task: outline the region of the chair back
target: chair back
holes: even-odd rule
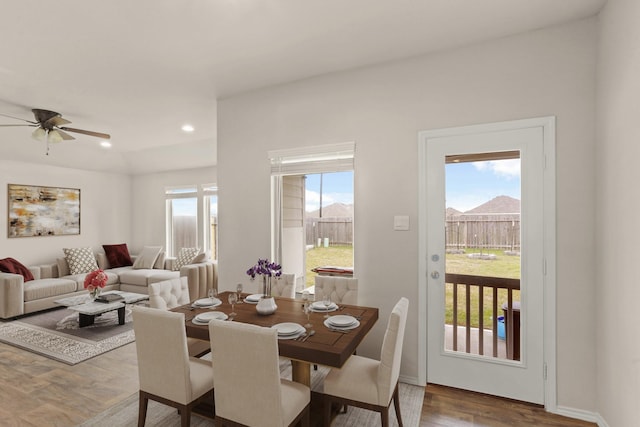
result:
[[[132,313],[136,344],[140,390],[183,404],[187,404],[193,400],[191,389],[189,355],[188,354],[184,314],[170,311],[160,310],[134,305]]]
[[[209,325],[212,352],[215,358],[213,366],[213,375],[216,386],[215,395],[215,404],[216,416],[248,426],[282,426],[284,417],[281,396],[277,333],[276,329],[235,322],[227,322],[211,321]]]
[[[402,297],[395,306],[390,315],[383,341],[377,379],[378,387],[378,397],[380,405],[388,405],[391,400],[396,385],[398,381],[400,369],[403,343],[409,303],[408,298]]]
[[[295,288],[296,274],[282,274],[281,276],[272,278],[272,296],[279,296],[291,298],[295,298]]]
[[[331,300],[337,304],[344,304],[357,305],[358,283],[358,279],[351,277],[327,276],[319,276],[321,275],[315,277],[315,290],[316,300],[321,300],[328,291],[331,295]]]
[[[149,284],[149,304],[151,308],[156,308],[166,310],[189,303],[190,299],[188,283],[188,278],[184,276],[177,278],[171,279]]]

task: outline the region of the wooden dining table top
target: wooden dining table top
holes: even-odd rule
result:
[[[329,313],[329,315],[341,314],[346,315],[351,315],[359,319],[360,325],[356,328],[345,333],[332,331],[324,325],[325,313],[315,312],[310,314],[310,321],[316,333],[304,341],[279,339],[278,344],[280,356],[313,364],[319,364],[334,367],[341,367],[355,350],[378,319],[379,312],[378,308],[339,304],[338,310]],[[303,300],[280,297],[274,297],[277,305],[276,313],[269,315],[261,315],[256,310],[256,305],[245,302],[235,305],[236,316],[233,321],[242,322],[267,327],[280,323],[291,322],[304,326],[307,322],[307,317],[303,310]],[[209,339],[208,325],[193,324],[192,320],[196,315],[213,310],[209,308],[192,308],[191,303],[171,309],[172,311],[185,313],[186,336],[205,340]],[[222,305],[217,306],[214,310],[227,314],[231,313],[231,305],[227,302],[228,292],[221,292],[218,297],[222,301]],[[242,294],[243,298],[249,294]]]

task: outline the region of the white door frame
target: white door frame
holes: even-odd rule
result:
[[[418,379],[420,384],[426,384],[427,380],[427,252],[427,202],[426,187],[427,167],[426,162],[427,138],[461,135],[534,127],[543,127],[545,166],[543,181],[544,218],[543,233],[544,258],[543,321],[543,355],[546,378],[544,388],[546,409],[551,412],[557,412],[556,338],[556,242],[555,139],[555,116],[544,117],[423,131],[418,133],[419,167],[419,213],[418,217],[419,233],[418,316]]]

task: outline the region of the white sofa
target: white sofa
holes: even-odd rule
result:
[[[56,307],[55,300],[88,292],[84,288],[84,279],[87,274],[70,275],[65,258],[59,258],[56,263],[28,267],[35,279],[25,283],[22,275],[0,272],[0,318],[4,319],[13,318],[21,315]],[[188,277],[189,292],[192,299],[206,297],[208,288],[217,287],[217,263],[210,261],[182,266],[178,272],[172,270],[176,258],[163,258],[161,262],[157,262],[153,269],[135,269],[131,266],[127,267],[110,268],[104,252],[95,254],[98,267],[107,272],[108,280],[104,290],[118,290],[148,294],[148,284],[182,276]]]

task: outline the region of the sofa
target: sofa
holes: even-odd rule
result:
[[[85,274],[70,274],[69,267],[65,258],[58,258],[55,263],[32,266],[26,266],[35,280],[25,281],[25,277],[19,274],[0,272],[0,319],[7,319],[59,306],[54,301],[64,298],[88,293],[84,286]],[[192,299],[206,297],[209,288],[217,288],[217,263],[213,261],[205,261],[184,265],[177,271],[172,270],[177,258],[159,256],[152,268],[136,268],[129,266],[112,268],[103,252],[94,253],[97,266],[107,274],[107,283],[103,290],[119,290],[144,294],[148,294],[148,284],[183,276],[188,278],[189,293]],[[130,257],[135,261],[135,256]]]

